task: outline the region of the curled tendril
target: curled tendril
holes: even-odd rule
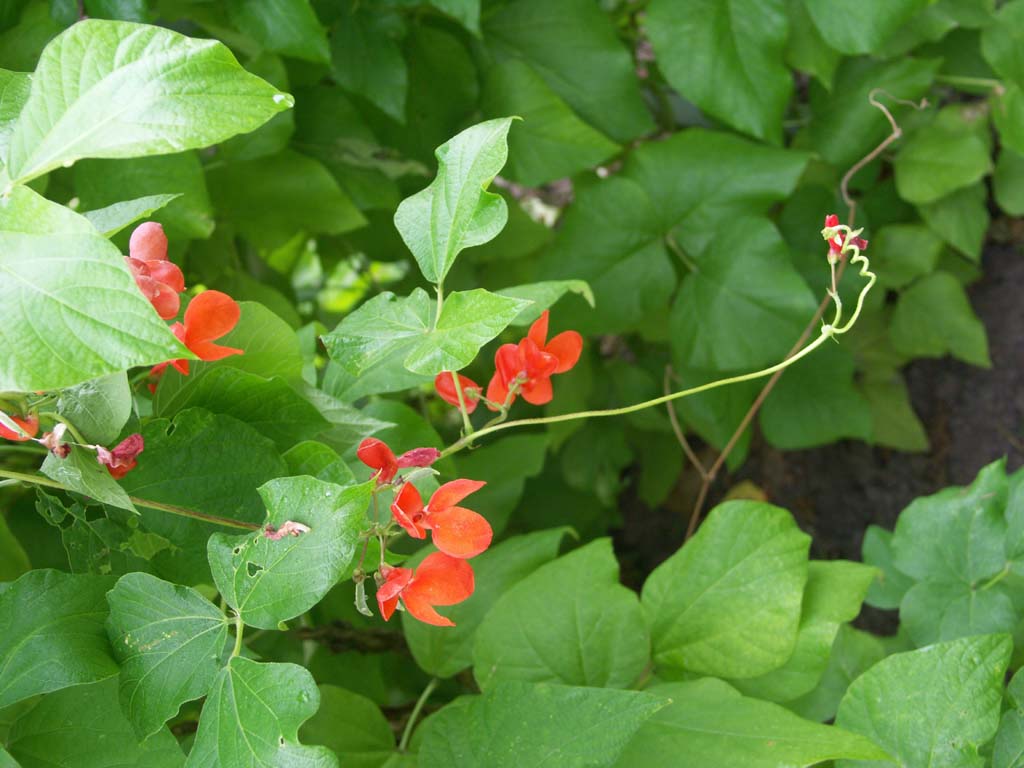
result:
[[[855,241],[863,229],[853,230],[849,226],[841,224],[822,231],[827,240],[839,233],[845,234],[840,254],[849,254],[850,265],[860,265],[859,277],[867,278],[858,295],[855,309],[852,315],[844,324],[840,325],[844,308],[836,287],[835,272],[835,260],[830,258],[833,274],[833,282],[829,293],[835,305],[835,314],[831,323],[823,325],[822,334],[833,337],[847,333],[856,322],[862,310],[867,295],[877,280],[877,276],[870,268],[870,262]]]

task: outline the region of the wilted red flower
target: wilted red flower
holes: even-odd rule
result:
[[[97,460],[107,467],[109,473],[115,479],[120,479],[137,466],[137,457],[144,449],[144,441],[141,435],[137,433],[129,436],[111,450],[96,445]]]
[[[833,230],[841,224],[837,214],[828,214],[825,219],[825,229],[823,230],[829,243],[830,255],[837,255],[841,254],[845,237],[843,232],[837,231],[830,235],[827,234],[829,230]],[[862,251],[867,249],[868,245],[868,241],[859,237],[851,237],[848,245],[855,246]]]
[[[360,444],[357,450],[357,456],[364,464],[378,471],[371,477],[376,477],[378,485],[382,485],[392,482],[399,468],[420,467],[430,467],[440,456],[440,451],[435,448],[427,447],[415,448],[397,457],[386,443],[376,438],[366,438]]]
[[[276,529],[269,522],[264,529],[264,537],[268,539],[276,541],[288,536],[296,537],[302,534],[307,533],[311,530],[307,525],[289,520]]]
[[[168,242],[162,226],[155,222],[145,222],[137,227],[132,234],[129,245],[129,254],[126,261],[139,288],[154,307],[162,319],[171,319],[177,316],[180,306],[179,293],[185,290],[184,278],[180,269],[167,259]]]
[[[8,415],[8,418],[19,426],[28,436],[24,436],[0,423],[0,437],[8,440],[22,442],[30,440],[38,434],[39,426],[39,422],[38,417],[34,414],[30,414],[23,417],[13,416]]]
[[[456,407],[460,406],[458,394],[453,378],[453,373],[449,371],[443,371],[436,376],[434,383],[437,393],[445,402]],[[465,376],[457,374],[467,413],[473,413],[478,405],[482,389],[477,383]]]
[[[485,518],[474,511],[456,506],[459,501],[483,487],[485,482],[461,479],[443,484],[432,496],[428,504],[424,506],[419,492],[412,483],[404,483],[391,508],[394,518],[412,538],[424,539],[426,530],[431,530],[435,546],[443,552],[457,558],[471,558],[486,550],[493,537],[492,528]]]
[[[497,350],[495,358],[496,371],[488,386],[487,399],[500,405],[505,402],[514,381],[519,380],[519,390],[527,402],[536,405],[543,405],[551,401],[553,394],[550,378],[553,374],[568,372],[578,361],[582,350],[583,340],[578,332],[566,331],[547,341],[549,313],[546,309],[532,325],[526,338],[516,344],[504,344]]]
[[[444,606],[457,604],[472,595],[474,588],[474,572],[466,561],[438,552],[426,556],[417,569],[383,566],[381,571],[386,580],[377,590],[376,597],[381,614],[385,621],[390,619],[400,598],[410,615],[425,623],[437,626],[455,626],[454,622],[436,612],[434,606]]]
[[[240,317],[240,306],[229,296],[216,290],[207,290],[197,296],[189,303],[184,316],[184,323],[176,323],[170,327],[177,338],[203,361],[215,361],[231,355],[243,354],[245,350],[218,345],[213,342],[230,332],[237,324]],[[160,376],[168,364],[187,376],[190,370],[189,361],[184,358],[161,363],[153,368],[152,374]]]

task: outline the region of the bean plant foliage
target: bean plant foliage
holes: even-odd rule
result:
[[[715,506],[661,566],[623,581],[611,537],[624,493],[654,510],[670,496],[685,465],[690,435],[722,453],[711,473],[743,463],[754,428],[782,450],[853,438],[910,452],[928,448],[899,371],[912,358],[948,356],[989,366],[985,332],[966,299],[993,210],[1024,214],[1024,0],[649,0],[382,0],[378,1],[0,0],[0,664],[0,767],[378,766],[427,768],[876,765],[914,767],[1024,766],[1024,678],[1009,675],[1024,659],[1024,478],[994,463],[973,484],[914,501],[891,531],[869,529],[862,562],[818,560],[790,512],[761,500],[737,497]],[[900,634],[882,639],[851,626],[863,603],[899,612]]]

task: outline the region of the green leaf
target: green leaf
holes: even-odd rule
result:
[[[983,28],[981,35],[981,48],[983,56],[999,76],[1024,89],[1024,55],[1020,52],[1024,42],[1024,2],[1020,0],[1012,0],[1003,4],[993,21]]]
[[[296,444],[282,455],[288,466],[288,476],[309,475],[319,480],[344,486],[356,483],[356,479],[351,470],[334,450],[324,443],[313,441],[306,441]]]
[[[901,374],[895,371],[886,371],[880,374],[868,373],[862,377],[860,390],[867,402],[872,415],[871,439],[873,443],[909,452],[926,452],[930,446],[928,436],[911,403],[908,390]]]
[[[506,539],[471,561],[475,576],[475,591],[469,600],[441,611],[455,622],[455,627],[436,627],[419,622],[403,612],[402,619],[403,634],[417,663],[425,672],[438,677],[452,677],[473,664],[473,644],[478,629],[500,597],[513,586],[556,557],[566,529],[558,528]]]
[[[343,4],[342,12],[332,31],[330,46],[331,71],[333,79],[345,90],[365,98],[395,120],[404,124],[406,120],[405,111],[408,75],[407,65],[397,42],[393,37],[392,20],[378,9],[358,9],[358,3]]]
[[[416,259],[425,278],[432,283],[441,283],[462,249],[489,242],[501,231],[507,219],[507,205],[500,195],[486,191],[489,184],[505,164],[508,151],[506,140],[513,118],[502,118],[482,122],[463,131],[439,147],[435,154],[438,161],[438,174],[429,186],[402,202],[395,214],[395,225]]]
[[[921,216],[931,229],[956,249],[976,262],[980,261],[982,247],[990,221],[987,205],[987,191],[983,183],[979,183],[957,191],[936,202],[919,207]]]
[[[802,0],[786,0],[786,12],[789,18],[789,38],[784,52],[787,62],[792,68],[806,73],[816,78],[826,90],[830,90],[837,66],[840,60],[840,54],[828,45],[813,23]]]
[[[777,448],[792,450],[833,442],[845,438],[870,439],[872,420],[868,403],[854,385],[855,363],[851,352],[843,347],[828,345],[789,367],[775,386],[760,412],[760,423],[766,439]]]
[[[150,365],[175,357],[194,357],[169,331],[135,284],[118,249],[98,234],[88,220],[47,200],[25,187],[15,187],[0,204],[0,316],[6,351],[0,366],[0,390],[29,391],[57,389],[139,365]]]
[[[949,354],[975,366],[991,367],[985,327],[975,315],[962,285],[948,272],[936,272],[918,281],[900,295],[891,323],[890,338],[896,350],[910,357],[939,357]]]
[[[808,536],[800,531],[787,511],[762,502],[732,501],[716,506],[692,539],[649,575],[641,595],[651,626],[655,663],[713,676],[751,677],[769,672],[785,663],[795,648],[807,571]]]
[[[344,488],[309,477],[272,479],[259,489],[267,508],[267,523],[276,529],[289,520],[309,526],[308,532],[274,541],[259,532],[233,536],[218,534],[211,536],[208,545],[208,556],[216,585],[230,606],[238,612],[247,625],[274,630],[279,624],[303,613],[315,605],[342,576],[355,554],[359,532],[366,524],[365,514],[372,490],[370,483]]]
[[[230,163],[209,172],[208,179],[211,194],[219,216],[233,223],[241,233],[259,247],[270,249],[280,247],[299,231],[314,234],[340,234],[365,226],[366,220],[329,171],[318,161],[287,148],[277,155],[242,162]]]
[[[30,570],[31,566],[28,556],[21,544],[10,529],[4,516],[0,515],[0,582],[13,581]]]
[[[173,734],[164,728],[141,744],[118,705],[116,680],[112,679],[88,685],[79,685],[49,695],[13,722],[7,747],[23,768],[120,768],[124,766],[145,766],[149,768],[182,768],[185,757]]]
[[[319,685],[320,706],[316,713],[299,728],[299,735],[303,741],[323,745],[329,748],[342,760],[344,765],[356,768],[382,768],[395,751],[395,737],[387,720],[377,705],[368,698],[333,685]]]
[[[874,607],[887,610],[896,609],[909,588],[914,584],[914,580],[896,567],[892,547],[892,532],[875,525],[869,525],[865,532],[862,547],[862,556],[865,563],[876,567],[879,571],[877,579],[867,593],[866,602]]]
[[[878,230],[871,242],[871,258],[873,269],[879,276],[879,285],[896,289],[905,287],[916,279],[932,272],[937,265],[944,245],[937,235],[921,224],[909,224],[901,223],[886,226]]]
[[[194,744],[187,760],[186,768],[215,768],[219,766],[250,766],[279,765],[291,768],[338,768],[337,758],[327,748],[304,746],[298,743],[297,731],[301,724],[315,713],[319,705],[319,692],[311,675],[303,668],[293,664],[261,664],[242,657],[235,657],[217,676],[204,706]]]
[[[181,196],[180,194],[169,194],[151,195],[113,204],[100,208],[82,213],[104,237],[110,238],[131,224],[142,219],[149,219],[153,214]]]
[[[52,453],[48,454],[40,470],[43,474],[60,483],[70,490],[95,499],[100,502],[137,513],[136,509],[123,488],[111,476],[105,466],[99,463],[96,451],[91,448],[75,445],[70,447],[70,454],[63,459]]]
[[[952,130],[937,120],[914,132],[901,149],[894,163],[896,185],[900,195],[907,201],[917,204],[933,203],[955,191],[978,182],[992,171],[989,146],[977,132],[962,129]]]
[[[206,694],[222,666],[221,657],[227,638],[227,620],[223,613],[194,589],[172,584],[145,573],[129,573],[121,578],[106,597],[111,608],[107,625],[111,646],[120,667],[120,701],[139,738],[145,739],[158,732],[169,719],[175,716],[183,703],[202,697]]]
[[[86,160],[76,164],[73,173],[75,191],[85,209],[94,209],[115,206],[122,201],[144,195],[155,196],[176,195],[174,199],[152,218],[162,224],[170,241],[209,238],[214,228],[214,213],[206,183],[204,170],[197,152],[190,151],[160,156],[109,160]],[[85,214],[91,221],[94,214]]]
[[[784,665],[762,676],[729,681],[733,686],[746,695],[777,702],[788,702],[812,691],[825,673],[833,644],[841,625],[856,618],[860,611],[863,600],[877,572],[874,568],[858,563],[840,560],[828,561],[810,561],[796,645],[792,655]]]
[[[229,416],[212,414],[198,408],[180,412],[173,420],[153,419],[142,428],[146,448],[139,457],[139,464],[121,482],[129,493],[149,500],[184,506],[198,511],[251,523],[261,523],[265,517],[265,510],[256,488],[269,480],[285,474],[285,465],[270,441],[245,424]],[[227,530],[220,526],[141,507],[141,527],[174,543],[174,547],[156,554],[152,562],[156,574],[171,581],[188,584],[209,583],[211,578],[205,547],[211,532]]]
[[[501,332],[529,305],[526,300],[503,297],[481,289],[452,293],[446,297],[436,327],[432,327],[436,304],[423,289],[418,288],[408,297],[396,297],[392,292],[382,292],[349,315],[323,340],[330,356],[353,376],[373,375],[403,368],[416,376],[402,376],[400,389],[445,370],[460,370],[473,361],[482,347]]]
[[[637,595],[619,583],[619,571],[609,539],[598,540],[543,566],[511,587],[491,608],[478,629],[473,652],[474,676],[483,690],[507,680],[560,683],[625,689],[638,678],[650,660],[648,631]]]
[[[995,739],[993,750],[992,768],[1019,768],[1024,762],[1024,716],[1018,711],[1008,711],[1003,714]]]
[[[30,73],[16,72],[0,69],[0,166],[5,164],[8,151],[10,136],[15,126],[17,118],[29,97],[31,78]]]
[[[836,721],[839,726],[866,736],[891,754],[896,760],[880,764],[915,768],[963,768],[986,765],[977,750],[994,736],[998,727],[1003,678],[1012,650],[1011,638],[1002,634],[966,638],[888,657],[877,664],[853,682],[841,703]]]
[[[879,50],[886,39],[923,8],[929,0],[859,0],[855,3],[849,3],[842,0],[804,0],[805,6],[819,32],[829,45],[841,53],[852,55],[873,53]]]
[[[559,280],[533,283],[503,289],[495,293],[499,295],[533,302],[518,314],[511,324],[516,326],[532,324],[546,310],[550,308],[569,292],[580,296],[593,308],[595,304],[593,293],[588,284],[581,280]]]
[[[485,115],[494,116],[513,114],[523,117],[524,121],[509,138],[509,161],[504,176],[527,186],[537,186],[591,168],[620,152],[619,145],[578,117],[534,69],[521,60],[509,59],[496,65],[490,70],[484,89],[482,109]]]
[[[737,217],[766,212],[772,203],[788,197],[807,163],[807,155],[760,146],[727,134],[696,129],[680,132],[665,141],[646,143],[629,155],[621,173],[581,189],[562,221],[556,242],[546,251],[538,279],[583,279],[593,288],[597,309],[567,312],[564,321],[583,333],[608,333],[633,329],[657,307],[664,306],[672,294],[677,280],[665,243],[670,239],[691,255],[705,250]]]
[[[87,441],[104,445],[113,444],[132,413],[133,400],[126,373],[122,372],[84,382],[62,391],[58,400],[57,409],[61,415],[72,423]]]
[[[429,0],[429,4],[458,21],[469,31],[479,36],[480,0]]]
[[[776,144],[781,143],[783,114],[793,91],[793,80],[783,60],[789,25],[783,0],[732,0],[724,4],[716,0],[689,0],[683,3],[672,0],[654,0],[647,9],[646,28],[661,68],[669,84],[704,111],[743,132]]]
[[[616,765],[620,768],[639,768],[644,766],[677,764],[681,755],[685,755],[687,768],[720,768],[724,766],[743,766],[747,768],[798,768],[840,758],[872,760],[884,759],[887,754],[866,738],[839,728],[808,722],[776,705],[743,696],[724,682],[712,678],[690,682],[662,684],[649,689],[650,694],[665,697],[672,703],[644,723]]]
[[[603,9],[588,0],[564,0],[554,3],[543,0],[524,0],[505,5],[495,12],[487,14],[483,27],[485,41],[497,60],[518,59],[528,63],[567,104],[588,123],[617,142],[627,141],[654,130],[654,123],[644,102],[631,55],[618,36],[616,28]]]
[[[5,630],[0,636],[0,708],[39,694],[100,680],[117,674],[117,666],[111,657],[104,625],[108,612],[105,595],[114,582],[113,578],[88,575],[72,575],[50,570],[33,570],[19,578],[0,594],[0,624]]]
[[[208,40],[192,40],[168,29],[125,22],[86,20],[70,27],[46,46],[32,80],[31,93],[10,139],[7,171],[16,184],[86,157],[114,158],[169,153],[204,147],[255,128],[292,104],[292,98],[242,69],[224,44]],[[80,73],[70,82],[68,72]]]
[[[227,0],[226,7],[231,22],[267,50],[289,56],[314,62],[326,63],[330,59],[326,31],[320,24],[309,0],[262,0],[258,3],[251,0]]]
[[[1024,155],[1003,146],[1000,152],[994,175],[994,194],[996,201],[1002,210],[1012,216],[1024,216]]]
[[[680,367],[709,369],[721,371],[759,368],[781,361],[813,315],[817,304],[811,291],[785,257],[785,246],[777,230],[766,218],[750,219],[730,223],[703,253],[692,255],[696,268],[683,282],[670,316],[670,336],[675,360]]]
[[[611,768],[627,743],[644,721],[667,703],[645,693],[586,687],[506,682],[497,685],[482,696],[463,697],[450,704],[425,723],[418,764],[426,768],[480,768],[538,768],[557,765],[561,768]]]
[[[1018,153],[1024,153],[1024,92],[1021,87],[1014,83],[1005,83],[1003,93],[994,93],[990,100],[992,121],[998,132],[1003,148],[1011,149]]]

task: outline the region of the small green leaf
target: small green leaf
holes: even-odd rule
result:
[[[892,532],[875,525],[869,525],[865,532],[862,547],[862,556],[865,563],[878,568],[878,577],[867,593],[866,600],[868,604],[881,609],[890,610],[898,608],[901,600],[909,588],[914,584],[914,580],[896,567],[892,547]]]
[[[110,238],[131,224],[141,219],[149,219],[153,214],[181,196],[178,192],[177,194],[169,194],[151,195],[113,204],[100,208],[82,213],[104,237]]]
[[[882,764],[918,768],[981,766],[985,764],[977,750],[994,736],[998,727],[1004,675],[1012,649],[1010,637],[1003,635],[983,635],[937,644],[915,651],[897,654],[882,660],[853,682],[840,705],[836,721],[837,725],[866,736],[891,754],[896,761]]]
[[[395,214],[395,224],[405,242],[416,259],[425,278],[432,283],[441,283],[462,249],[489,242],[500,232],[507,220],[507,205],[500,195],[487,191],[487,187],[505,164],[508,150],[506,140],[513,118],[501,118],[480,123],[463,131],[437,149],[438,170],[436,178],[428,187],[402,202]]]
[[[499,295],[533,302],[521,311],[510,325],[529,325],[539,318],[543,311],[549,309],[567,293],[579,294],[593,309],[595,302],[594,295],[588,284],[582,280],[554,280],[527,284],[504,289],[495,292]]]
[[[892,320],[890,337],[895,349],[909,357],[941,357],[948,354],[978,367],[991,367],[985,328],[972,309],[962,285],[948,272],[936,272],[917,282],[900,295]]]
[[[840,728],[808,722],[776,705],[743,696],[724,682],[712,678],[691,682],[662,684],[649,689],[650,694],[668,699],[672,703],[644,723],[616,765],[621,768],[642,768],[653,765],[675,765],[684,754],[687,768],[721,768],[725,766],[742,766],[746,768],[801,768],[840,758],[871,760],[885,759],[886,753],[868,739]]]
[[[645,26],[662,70],[670,85],[707,113],[748,134],[777,144],[781,143],[783,114],[793,91],[793,80],[782,58],[790,28],[783,0],[731,0],[727,4],[714,0],[655,0],[648,7]]]
[[[819,32],[831,47],[844,54],[852,55],[873,53],[879,50],[887,39],[926,5],[929,0],[859,0],[855,3],[849,3],[842,0],[804,0],[805,6]]]
[[[559,546],[567,530],[560,528],[510,538],[494,546],[472,561],[475,577],[474,593],[469,599],[459,605],[441,609],[444,614],[455,622],[455,627],[434,627],[415,620],[406,613],[402,615],[403,632],[410,649],[419,666],[430,674],[440,677],[451,677],[473,664],[472,650],[477,630],[499,598],[520,581],[557,556]]]
[[[655,662],[667,666],[713,676],[748,677],[764,674],[784,664],[795,648],[807,571],[808,536],[800,531],[787,511],[762,502],[729,501],[713,509],[694,537],[648,576],[641,596],[651,625]]]
[[[144,766],[148,768],[182,768],[186,757],[174,736],[168,729],[161,729],[150,738],[141,743],[119,707],[116,680],[112,679],[88,685],[79,685],[47,695],[12,724],[7,747],[23,768],[120,768],[124,766]]]
[[[638,678],[650,660],[650,637],[637,595],[619,583],[619,571],[609,539],[600,539],[541,567],[510,588],[488,612],[478,630],[473,650],[474,676],[483,691],[504,681],[554,682],[612,688],[626,688]]]
[[[240,30],[254,39],[264,49],[292,57],[325,64],[329,59],[328,44],[326,31],[320,24],[309,0],[261,0],[257,2],[250,0],[227,0],[226,5],[229,18]]]
[[[942,252],[943,244],[940,238],[924,225],[899,223],[886,226],[878,230],[871,242],[871,259],[873,270],[878,274],[880,286],[897,289],[905,287],[916,279],[932,272],[937,265]]]
[[[276,629],[279,624],[303,613],[320,601],[346,570],[355,554],[358,534],[366,524],[365,514],[372,490],[370,483],[344,488],[309,477],[274,479],[258,489],[268,509],[266,524],[278,528],[289,520],[306,525],[310,530],[295,536],[288,535],[277,541],[267,538],[262,531],[235,536],[216,534],[209,538],[208,554],[216,585],[230,606],[239,612],[246,624],[266,629]]]
[[[21,185],[0,201],[0,325],[4,329],[5,353],[0,364],[0,390],[29,391],[57,389],[139,365],[152,365],[171,358],[195,357],[170,332],[137,287],[117,248],[97,233],[88,220]]]
[[[1000,77],[1009,81],[1024,89],[1024,56],[1021,52],[1024,40],[1024,0],[1012,0],[1003,4],[993,21],[984,27],[981,34],[981,50],[985,59]]]
[[[926,452],[930,446],[928,436],[910,401],[909,392],[901,374],[892,370],[879,373],[869,372],[861,378],[860,390],[870,407],[872,419],[871,438],[873,443],[909,452]]]
[[[297,734],[299,727],[315,713],[319,705],[319,692],[312,677],[306,669],[293,664],[270,663],[261,664],[242,657],[235,657],[219,673],[205,702],[194,744],[186,762],[186,768],[217,768],[221,766],[287,766],[291,768],[338,768],[337,758],[326,748],[300,745]]]
[[[342,3],[341,14],[332,31],[330,42],[331,77],[345,90],[365,98],[402,125],[406,120],[405,104],[408,85],[407,65],[398,43],[393,37],[393,20],[378,9],[359,9],[357,3]]]
[[[1024,155],[1004,146],[1000,152],[994,175],[994,193],[996,201],[1005,212],[1013,216],[1024,216]]]
[[[1024,714],[1018,711],[1008,711],[1003,714],[995,739],[993,749],[992,768],[1019,768],[1024,762]]]
[[[479,37],[480,0],[429,0],[429,4],[461,23],[466,29]]]
[[[395,737],[387,720],[377,705],[368,698],[333,685],[319,685],[320,706],[316,713],[299,728],[299,735],[303,741],[323,745],[329,748],[342,760],[344,765],[362,768],[392,768],[387,762],[395,751]]]
[[[96,452],[93,448],[72,445],[68,457],[61,458],[52,453],[48,454],[40,470],[43,474],[60,483],[68,489],[94,499],[100,502],[137,513],[136,509],[123,488],[111,476],[105,466],[99,463]]]
[[[976,262],[980,261],[982,247],[990,220],[987,205],[987,191],[984,183],[978,183],[972,186],[961,189],[933,203],[918,207],[921,216],[931,229],[956,249]]]
[[[19,578],[0,594],[0,625],[5,629],[0,635],[0,708],[39,694],[100,680],[117,674],[117,666],[111,656],[104,625],[108,612],[105,595],[114,583],[114,578],[88,575],[72,575],[50,570],[33,570]]]
[[[120,666],[120,702],[141,741],[162,730],[164,724],[177,713],[181,704],[206,695],[221,667],[221,657],[227,638],[227,620],[224,614],[194,589],[172,584],[144,573],[131,573],[122,577],[107,595],[110,611],[107,628],[114,654]]]
[[[72,423],[87,441],[105,446],[114,442],[132,414],[133,400],[126,373],[122,372],[84,382],[62,391],[58,400],[57,409],[62,416]]]
[[[972,185],[992,171],[989,146],[979,133],[964,129],[952,130],[937,120],[915,131],[903,146],[894,163],[897,190],[904,199],[915,204],[933,203],[959,189]]]
[[[561,768],[611,768],[640,725],[668,702],[645,693],[586,687],[506,682],[497,685],[483,695],[459,698],[425,722],[418,763],[425,768],[538,768],[557,765]]]
[[[327,482],[343,486],[357,483],[351,470],[334,450],[324,443],[313,441],[304,441],[295,445],[282,455],[288,466],[288,476],[308,475]]]
[[[16,184],[86,157],[112,158],[169,153],[204,147],[258,127],[278,112],[291,107],[293,99],[241,68],[226,46],[212,40],[193,40],[168,29],[125,22],[87,20],[75,24],[54,39],[43,52],[33,78],[30,96],[11,135],[7,171]],[[80,75],[68,81],[67,73],[74,71]]]

